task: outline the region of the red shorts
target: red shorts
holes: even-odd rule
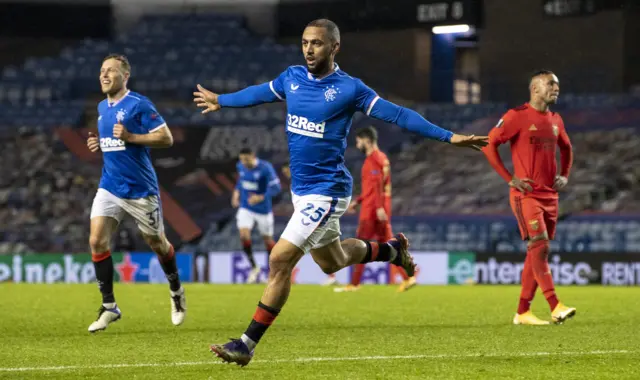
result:
[[[387,221],[383,222],[376,220],[360,220],[356,234],[357,238],[365,240],[376,241],[381,242],[385,242],[389,240],[393,237],[392,232],[391,224]]]
[[[523,240],[527,240],[531,237],[539,235],[545,231],[548,233],[549,239],[553,239],[555,235],[558,215],[558,199],[540,199],[516,195],[510,196],[510,202],[513,212],[516,217],[520,231]]]

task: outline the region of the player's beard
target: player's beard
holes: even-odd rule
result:
[[[120,92],[122,88],[122,84],[120,83],[112,83],[112,86],[107,90],[106,94],[110,96],[113,96]]]
[[[314,75],[319,75],[323,74],[327,72],[328,62],[329,61],[327,58],[319,59],[317,56],[314,63],[316,64],[313,67],[308,65],[307,66],[309,72]]]

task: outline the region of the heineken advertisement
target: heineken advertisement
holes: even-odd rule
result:
[[[44,254],[6,255],[0,255],[0,282],[31,283],[90,283],[95,282],[95,273],[90,254],[63,254],[48,253]],[[167,282],[160,264],[154,253],[137,253],[116,253],[112,254],[115,272],[115,280],[122,282],[160,283]],[[183,281],[188,282],[193,281],[193,256],[189,254],[178,253],[176,256],[179,273]]]

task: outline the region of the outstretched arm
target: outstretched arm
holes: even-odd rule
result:
[[[395,104],[381,98],[376,98],[373,102],[368,115],[380,120],[395,124],[410,131],[418,133],[425,137],[439,141],[450,143],[457,146],[473,148],[478,150],[487,145],[488,136],[470,136],[457,134],[431,123],[415,111]]]
[[[380,120],[395,124],[410,131],[418,133],[428,138],[444,142],[450,142],[454,133],[438,126],[428,121],[415,111],[399,106],[384,99],[378,97],[373,100],[370,106],[370,111],[367,115]]]
[[[202,113],[205,114],[209,112],[216,111],[223,107],[240,108],[255,106],[261,104],[273,102],[284,99],[273,90],[271,82],[248,87],[235,93],[225,94],[220,95],[212,92],[197,84],[198,91],[194,92],[194,101],[198,107],[203,108]]]
[[[356,92],[356,107],[367,115],[383,121],[395,124],[406,129],[420,134],[425,137],[439,141],[450,143],[457,146],[470,147],[478,150],[482,147],[487,145],[487,136],[469,136],[457,134],[442,128],[428,121],[415,111],[397,105],[379,97],[374,91],[358,80]]]
[[[240,108],[255,106],[260,104],[269,103],[277,101],[284,101],[286,96],[283,85],[288,71],[285,71],[272,81],[258,85],[251,86],[234,93],[220,95],[206,89],[199,84],[197,86],[197,91],[193,92],[194,97],[194,101],[198,107],[203,108],[202,114],[217,111],[223,107]]]

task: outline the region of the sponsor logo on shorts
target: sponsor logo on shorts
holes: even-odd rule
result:
[[[326,122],[317,123],[309,121],[306,117],[295,115],[287,114],[287,130],[290,132],[310,137],[319,138],[323,138],[324,136]]]
[[[102,151],[105,152],[119,151],[126,150],[126,145],[124,141],[120,139],[110,137],[100,138],[100,146]]]

